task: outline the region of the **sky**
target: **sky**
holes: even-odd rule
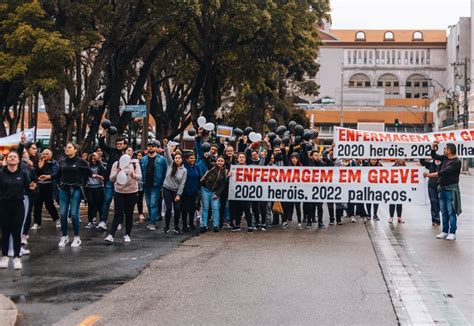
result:
[[[455,25],[458,21],[460,16],[467,17],[471,16],[471,4],[474,0],[330,0],[332,11],[332,29],[443,29],[447,30],[449,25]]]

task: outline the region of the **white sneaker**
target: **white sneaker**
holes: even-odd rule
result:
[[[110,243],[113,243],[114,241],[114,239],[112,235],[110,234],[103,240]]]
[[[120,231],[121,231],[122,227],[122,224],[120,224],[117,226],[117,230]]]
[[[124,238],[124,243],[130,243],[131,241],[130,237],[127,235],[125,235]]]
[[[28,240],[28,236],[26,235],[22,235],[21,238],[21,244],[23,245],[27,245],[28,243],[27,238]]]
[[[81,246],[81,242],[82,243],[80,238],[77,236],[75,236],[72,243],[71,242],[71,247],[73,248],[77,248]]]
[[[438,239],[446,239],[448,237],[448,233],[442,232],[435,237]]]
[[[30,255],[30,250],[26,249],[22,247],[20,250],[20,256],[23,256]]]
[[[4,269],[8,268],[9,260],[9,258],[4,256],[3,256],[0,261],[0,269]]]
[[[105,222],[101,221],[98,225],[98,228],[101,229],[106,230],[107,228],[107,226]]]
[[[298,223],[297,229],[300,230],[302,230],[302,224],[300,223]]]
[[[351,217],[351,221],[352,223],[356,223],[356,219],[353,215],[353,217]]]
[[[56,228],[59,229],[61,228],[61,224],[60,220],[57,220],[56,223]]]
[[[69,240],[70,239],[66,236],[62,236],[58,245],[58,247],[64,248],[62,247],[64,247],[68,244]]]
[[[31,230],[36,231],[40,229],[41,227],[41,226],[35,223],[31,228]]]
[[[13,266],[14,270],[18,270],[22,269],[22,263],[20,258],[14,258],[13,261]]]
[[[452,241],[457,239],[456,238],[455,234],[449,233],[449,234],[446,238],[446,240]]]

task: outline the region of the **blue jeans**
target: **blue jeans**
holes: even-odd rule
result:
[[[74,236],[79,236],[80,224],[80,220],[79,209],[81,198],[81,192],[80,188],[76,187],[65,187],[59,190],[59,197],[60,215],[62,236],[67,236],[68,218],[69,211],[70,213],[73,224]]]
[[[144,193],[145,199],[147,206],[151,225],[152,224],[156,224],[158,218],[158,214],[161,214],[162,203],[161,188],[162,187],[150,187],[152,188],[145,187],[144,189]]]
[[[107,223],[108,219],[109,211],[110,207],[114,194],[114,183],[110,181],[106,181],[104,185],[104,201],[101,214],[101,219],[100,217],[101,222]]]
[[[213,198],[214,192],[211,191],[204,187],[201,187],[201,203],[202,207],[201,220],[201,227],[207,227],[208,221],[209,211],[210,207],[212,209],[213,227],[219,227],[219,216],[220,202],[219,198]]]
[[[453,197],[451,191],[443,190],[439,194],[439,200],[440,208],[442,216],[442,232],[455,234],[457,229],[457,218],[456,214],[454,210],[453,201]]]

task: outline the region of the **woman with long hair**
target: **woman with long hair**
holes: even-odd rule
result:
[[[30,182],[29,174],[20,167],[20,157],[18,153],[11,151],[6,158],[6,165],[0,171],[0,221],[2,229],[2,258],[0,262],[0,268],[8,268],[9,261],[8,254],[10,236],[12,237],[14,253],[13,264],[14,269],[22,269],[22,264],[20,259],[21,241],[21,231],[24,219],[25,211],[25,207],[23,204],[24,194],[34,190],[37,184]]]
[[[197,208],[196,200],[199,192],[201,173],[199,168],[196,163],[196,155],[194,152],[190,152],[185,155],[185,160],[184,165],[187,171],[187,175],[186,180],[181,199],[181,210],[183,229],[184,232],[194,231],[196,227],[194,223],[194,218]]]
[[[70,214],[73,226],[74,236],[71,246],[73,249],[79,247],[82,243],[79,235],[80,227],[80,219],[79,210],[82,192],[81,188],[85,183],[88,177],[101,178],[99,175],[93,174],[87,162],[83,160],[79,157],[79,146],[70,142],[65,146],[65,158],[59,162],[59,166],[56,177],[59,183],[59,199],[61,226],[62,235],[58,247],[63,248],[69,243],[68,232],[68,215]]]
[[[166,176],[163,185],[163,195],[166,207],[165,220],[166,225],[163,231],[164,233],[168,233],[170,229],[170,222],[172,210],[174,215],[174,232],[178,234],[182,233],[179,227],[180,207],[180,203],[187,177],[187,170],[184,166],[184,161],[183,156],[180,151],[175,153],[173,158],[170,152],[174,152],[176,146],[172,146],[167,142],[164,141],[165,147],[165,156],[168,166]]]
[[[95,178],[89,177],[87,182],[86,189],[86,193],[88,205],[88,223],[85,228],[92,228],[98,216],[100,217],[101,210],[103,206],[104,200],[104,184],[103,180],[105,173],[105,169],[101,162],[98,154],[95,152],[90,154],[88,158],[89,166],[92,171],[97,177]]]

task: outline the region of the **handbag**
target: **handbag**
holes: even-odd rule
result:
[[[279,214],[283,214],[283,209],[282,205],[280,201],[277,201],[273,203],[272,207],[272,211]]]

